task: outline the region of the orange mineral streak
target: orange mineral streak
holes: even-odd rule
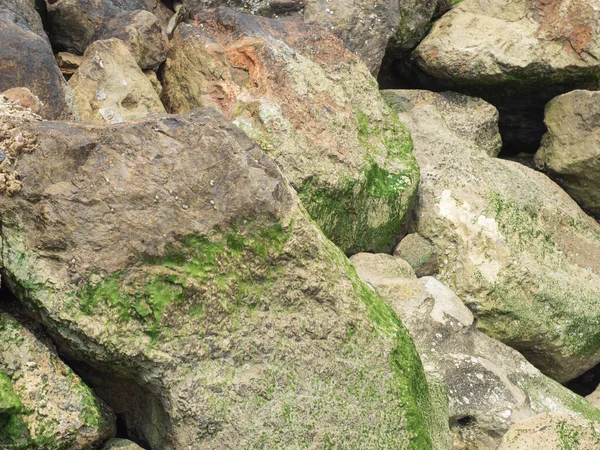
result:
[[[592,36],[592,24],[597,22],[598,12],[594,11],[591,5],[581,0],[535,0],[533,3],[533,17],[540,24],[537,32],[540,37],[547,40],[563,40],[567,50],[581,54],[589,44]]]

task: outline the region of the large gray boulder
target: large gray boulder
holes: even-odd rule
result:
[[[456,448],[471,448],[495,450],[510,427],[526,418],[533,417],[541,413],[552,413],[600,422],[600,412],[585,400],[544,375],[515,350],[487,336],[475,328],[473,315],[456,294],[439,281],[431,277],[417,278],[406,274],[406,263],[389,255],[360,253],[350,258],[360,278],[374,287],[399,315],[413,338],[427,373],[444,382],[449,400],[448,419]]]
[[[407,53],[414,49],[425,36],[428,31],[439,0],[399,0],[400,16],[400,21],[397,30],[389,41],[387,50],[390,57],[395,58],[401,58],[407,55]]]
[[[388,305],[359,280],[346,258],[300,210],[296,196],[277,167],[251,139],[213,110],[204,108],[188,115],[163,115],[126,124],[104,126],[65,122],[28,122],[4,140],[12,164],[0,166],[6,175],[19,171],[20,190],[0,195],[3,273],[11,290],[42,321],[80,373],[123,419],[131,438],[154,449],[289,448],[308,446],[430,448],[430,397],[421,362],[403,325]]]
[[[17,321],[13,316],[6,312],[0,311],[0,449],[21,449],[70,448],[76,449],[96,447],[115,434],[115,418],[108,409],[67,365],[58,358],[51,342],[37,335]]]
[[[574,198],[582,208],[600,219],[600,92],[577,90],[553,99],[546,107],[545,122],[548,130],[534,159],[537,167],[546,172]]]
[[[438,277],[465,300],[478,317],[478,327],[487,334],[515,348],[544,373],[560,381],[568,381],[600,362],[600,306],[597,301],[600,290],[600,225],[584,213],[572,199],[546,176],[517,163],[490,158],[485,149],[478,145],[489,132],[486,128],[474,130],[475,134],[463,140],[444,119],[444,102],[463,109],[465,118],[492,114],[477,102],[458,94],[437,94],[419,91],[388,91],[384,95],[410,130],[415,144],[415,154],[422,171],[414,229],[432,242],[443,252]]]
[[[284,21],[256,17],[221,8],[196,14],[196,23],[180,25],[175,31],[163,73],[164,87],[162,99],[170,112],[185,113],[201,106],[214,106],[260,144],[277,163],[299,194],[304,206],[330,239],[348,254],[364,251],[392,252],[413,202],[420,174],[412,153],[412,145],[409,134],[380,96],[376,82],[361,61],[345,49],[340,39],[317,27],[293,21]]]

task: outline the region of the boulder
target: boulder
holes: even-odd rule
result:
[[[436,247],[427,240],[416,233],[412,233],[403,238],[394,251],[393,255],[401,258],[410,264],[417,277],[421,277],[436,274],[438,269],[439,259]]]
[[[116,15],[105,23],[94,36],[94,41],[116,38],[121,40],[125,43],[136,60],[141,69],[156,69],[166,58],[166,52],[167,42],[166,35],[163,33],[159,19],[153,14],[147,11],[128,11]]]
[[[152,12],[160,21],[164,27],[173,13],[159,0],[59,0],[55,2],[49,2],[48,9],[48,15],[50,23],[50,39],[55,50],[68,52],[80,55],[84,53],[86,49],[94,40],[95,34],[112,18],[126,11],[133,11],[144,10]]]
[[[526,0],[463,0],[434,24],[430,32],[413,53],[417,65],[426,72],[447,85],[445,89],[456,90],[481,97],[497,106],[501,114],[501,130],[512,154],[522,151],[534,153],[544,132],[543,117],[545,104],[555,96],[579,88],[596,90],[600,64],[600,11],[595,0],[564,0],[548,1]]]
[[[64,77],[68,80],[76,71],[79,67],[84,57],[65,52],[59,52],[56,56],[56,60],[60,70]]]
[[[471,448],[495,450],[506,432],[514,424],[543,412],[557,413],[600,421],[600,412],[586,401],[556,382],[544,376],[515,350],[487,336],[475,328],[473,315],[457,295],[442,283],[431,277],[416,278],[399,275],[404,272],[404,262],[392,256],[360,253],[351,257],[351,261],[355,267],[360,278],[374,287],[399,315],[413,338],[427,373],[444,382],[449,400],[448,419],[456,448]]]
[[[545,122],[548,130],[542,141],[542,145],[536,154],[534,160],[537,167],[546,172],[585,210],[595,217],[600,218],[600,92],[594,92],[582,90],[576,90],[553,99],[546,107]]]
[[[516,349],[544,373],[561,382],[568,381],[600,362],[600,306],[596,300],[600,294],[600,225],[584,213],[571,198],[547,177],[518,163],[490,158],[485,150],[472,143],[486,141],[476,134],[467,139],[460,138],[444,120],[444,110],[438,104],[446,102],[463,109],[466,119],[480,113],[471,100],[462,95],[450,93],[438,94],[415,91],[388,91],[383,95],[399,113],[399,117],[410,129],[415,145],[415,154],[422,172],[415,215],[414,231],[433,242],[442,254],[438,277],[459,295],[478,316],[478,327],[488,335]],[[490,131],[484,128],[480,132],[486,136]]]
[[[560,449],[593,449],[600,448],[600,425],[596,422],[571,417],[558,414],[541,414],[513,425],[506,434],[497,450],[537,450]]]
[[[389,56],[399,58],[406,56],[409,52],[413,50],[425,36],[428,31],[439,0],[399,0],[400,14],[400,22],[390,40],[387,48]]]
[[[165,110],[150,80],[145,76],[127,47],[121,40],[115,38],[104,41],[97,41],[90,45],[86,51],[82,62],[75,74],[69,79],[69,84],[73,90],[76,105],[80,113],[81,120],[99,123],[116,123],[133,120],[152,114],[164,113]]]
[[[133,442],[126,439],[116,439],[116,438],[108,441],[102,448],[102,450],[145,450]]]
[[[209,7],[225,6],[247,14],[255,14],[267,17],[286,17],[316,25],[331,32],[342,39],[347,49],[359,56],[375,76],[378,72],[390,37],[396,32],[400,23],[399,5],[403,3],[398,0],[360,0],[331,2],[330,0],[254,0],[250,2],[241,0],[183,0],[184,8],[180,11],[181,18],[193,19],[194,15]]]
[[[0,20],[5,20],[14,23],[22,28],[33,32],[47,41],[47,37],[40,16],[36,11],[31,0],[3,0],[0,6]]]
[[[362,62],[346,50],[338,38],[318,28],[297,22],[260,18],[223,9],[203,11],[192,24],[182,24],[176,29],[163,74],[163,100],[172,113],[185,113],[201,106],[214,106],[260,144],[267,153],[274,158],[299,195],[309,213],[329,238],[348,254],[364,251],[391,252],[413,201],[419,177],[418,167],[415,163],[409,134],[381,98],[376,83]]]
[[[43,105],[38,97],[33,94],[28,88],[16,87],[17,88],[12,88],[0,93],[0,95],[4,96],[9,102],[16,102],[20,103],[23,107],[29,109],[35,114],[40,115],[43,111]]]
[[[266,448],[390,446],[396,448],[429,448],[431,443],[429,395],[425,375],[414,345],[393,310],[358,279],[347,259],[302,212],[295,194],[277,167],[251,139],[212,109],[203,108],[187,115],[163,115],[118,125],[59,122],[34,122],[18,125],[21,146],[7,138],[6,150],[14,164],[4,170],[18,170],[22,186],[18,194],[0,196],[3,274],[10,289],[45,325],[69,360],[123,421],[131,439],[153,449]]]
[[[15,22],[8,17],[2,11],[12,12],[8,9],[0,9],[0,62],[0,92],[13,88],[22,87],[27,88],[43,102],[42,116],[48,119],[64,119],[75,118],[76,114],[72,98],[72,94],[58,68],[49,43],[47,37],[42,35],[28,27],[28,21]],[[7,5],[12,5],[11,1]]]
[[[600,388],[596,388],[596,390],[590,394],[585,397],[593,406],[600,409]]]
[[[114,417],[105,405],[101,403],[77,375],[57,357],[51,343],[37,336],[6,312],[0,312],[0,448],[6,449],[17,448],[91,448],[99,445],[115,433]]]

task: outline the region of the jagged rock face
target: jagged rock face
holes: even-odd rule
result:
[[[41,37],[47,40],[47,39],[40,16],[34,9],[33,4],[30,0],[3,0],[0,6],[0,19],[3,19],[18,25],[37,34]]]
[[[498,107],[501,113],[501,128],[510,153],[515,154],[523,151],[534,153],[544,132],[543,121],[544,105],[555,96],[577,88],[596,89],[600,65],[600,11],[595,0],[562,0],[552,1],[530,0],[464,0],[436,22],[427,36],[419,45],[413,55],[419,67],[446,85],[445,89],[455,90],[484,98]]]
[[[57,357],[51,344],[39,338],[7,313],[0,311],[0,447],[9,449],[16,448],[89,448],[97,446],[113,435],[115,430],[114,417],[108,409],[81,380],[76,374]]]
[[[410,264],[415,273],[419,277],[433,275],[437,273],[439,264],[438,249],[426,239],[416,233],[411,233],[404,237],[394,250],[393,255],[401,258]]]
[[[360,253],[350,258],[362,280],[372,285],[394,309],[406,325],[414,341],[428,375],[435,376],[444,383],[449,400],[448,418],[454,439],[455,448],[471,448],[495,450],[501,442],[502,437],[513,424],[543,412],[564,414],[596,421],[600,420],[600,412],[583,399],[559,384],[543,375],[515,350],[485,335],[473,326],[474,317],[461,300],[447,287],[433,277],[424,277],[418,280],[414,277],[405,275],[406,262],[392,256]]]
[[[438,0],[399,0],[400,14],[400,22],[398,27],[388,44],[388,54],[392,57],[403,57],[410,51],[416,47],[425,36],[429,28],[438,3]]]
[[[147,11],[132,11],[130,12],[124,12],[112,18],[98,31],[94,37],[94,41],[116,38],[122,40],[128,47],[141,69],[156,69],[166,58],[167,39],[162,30],[159,19],[153,14]]]
[[[333,2],[329,0],[182,0],[191,17],[195,13],[200,13],[203,9],[224,6],[246,13],[270,17],[286,16],[322,27],[342,39],[347,49],[359,56],[373,74],[378,72],[389,40],[398,29],[400,22],[399,0],[345,0]]]
[[[49,119],[71,119],[76,116],[71,93],[57,66],[48,39],[43,32],[41,21],[34,11],[31,17],[31,3],[26,1],[20,2],[12,1],[0,6],[0,65],[0,92],[13,88],[26,87],[43,102],[44,106],[42,113],[43,117]]]
[[[568,381],[600,362],[599,307],[597,299],[600,294],[600,226],[580,209],[574,201],[546,176],[517,163],[490,158],[483,149],[472,146],[481,139],[475,135],[463,142],[444,122],[443,109],[436,106],[440,101],[464,106],[465,117],[474,117],[482,112],[459,94],[438,94],[409,91],[387,91],[384,96],[394,106],[398,106],[399,117],[411,130],[422,175],[417,203],[415,231],[433,242],[442,251],[439,278],[458,293],[478,315],[478,327],[487,334],[515,348],[544,373],[560,381]]]
[[[260,144],[276,161],[299,194],[303,204],[328,237],[347,253],[373,250],[391,252],[406,216],[413,203],[419,176],[408,132],[381,98],[375,82],[364,65],[344,48],[340,39],[318,28],[293,21],[280,21],[250,16],[224,9],[216,9],[197,15],[197,24],[181,24],[175,32],[164,72],[163,99],[172,112],[184,113],[200,106],[214,106]]]
[[[576,90],[553,99],[546,107],[545,120],[548,131],[542,141],[542,145],[535,156],[535,163],[538,168],[545,171],[573,197],[582,208],[600,219],[600,93],[582,90]]]
[[[94,35],[112,18],[126,11],[146,10],[152,12],[165,25],[172,13],[160,0],[59,0],[48,5],[48,14],[51,25],[50,38],[53,46],[56,50],[69,52],[81,55],[94,40]]]
[[[126,45],[119,39],[114,38],[103,41],[97,41],[88,47],[80,66],[69,81],[69,85],[72,89],[81,120],[99,123],[117,123],[134,120],[152,114],[166,113],[164,107],[150,80],[144,74]]]
[[[542,414],[513,425],[509,431],[504,437],[502,443],[497,450],[544,450],[553,448],[560,449],[591,449],[600,448],[600,427],[596,421],[590,421],[558,414]]]
[[[20,125],[19,132],[29,145],[11,150],[11,160],[17,165],[22,183],[20,192],[1,196],[3,274],[12,290],[43,322],[69,357],[94,368],[88,380],[101,379],[92,385],[124,419],[131,437],[149,449],[266,448],[384,446],[419,449],[431,447],[428,390],[421,363],[403,325],[385,302],[359,281],[345,257],[298,208],[295,195],[276,166],[251,139],[212,109],[201,109],[187,116],[164,115],[127,124],[107,126],[62,122],[36,122]]]

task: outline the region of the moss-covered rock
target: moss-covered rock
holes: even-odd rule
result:
[[[194,23],[180,25],[175,32],[164,72],[163,100],[173,112],[184,113],[200,106],[214,106],[257,142],[275,160],[298,193],[306,209],[330,239],[348,254],[364,251],[391,252],[406,216],[413,204],[419,179],[419,170],[413,156],[410,135],[381,98],[375,81],[361,62],[346,50],[340,40],[319,28],[290,21],[278,21],[250,16],[222,9],[201,12]]]
[[[456,291],[478,316],[478,327],[491,336],[517,349],[546,374],[560,381],[566,381],[586,371],[600,361],[600,235],[600,225],[583,212],[572,199],[546,176],[517,163],[490,158],[480,147],[472,145],[479,138],[461,139],[444,121],[444,110],[438,103],[463,104],[465,117],[472,117],[485,110],[468,107],[475,104],[456,94],[438,94],[413,91],[390,91],[384,95],[395,105],[404,104],[399,117],[408,124],[415,141],[415,153],[423,172],[415,224],[416,231],[436,245],[442,253],[439,278]],[[482,128],[481,133],[486,136],[488,131]]]
[[[189,449],[244,448],[431,448],[430,395],[422,366],[411,339],[390,306],[360,281],[343,253],[328,240],[302,210],[295,195],[276,166],[253,141],[211,109],[201,109],[189,115],[156,117],[128,124],[108,126],[68,123],[37,123],[20,126],[21,134],[36,143],[13,153],[24,184],[18,194],[0,197],[4,271],[8,283],[24,304],[37,314],[93,387],[124,419],[130,437],[153,448]]]
[[[40,338],[23,326],[7,313],[0,311],[0,448],[19,450],[39,449],[60,450],[98,446],[115,432],[114,417],[104,404],[100,403],[92,392],[71,369],[58,358],[50,343]]]

